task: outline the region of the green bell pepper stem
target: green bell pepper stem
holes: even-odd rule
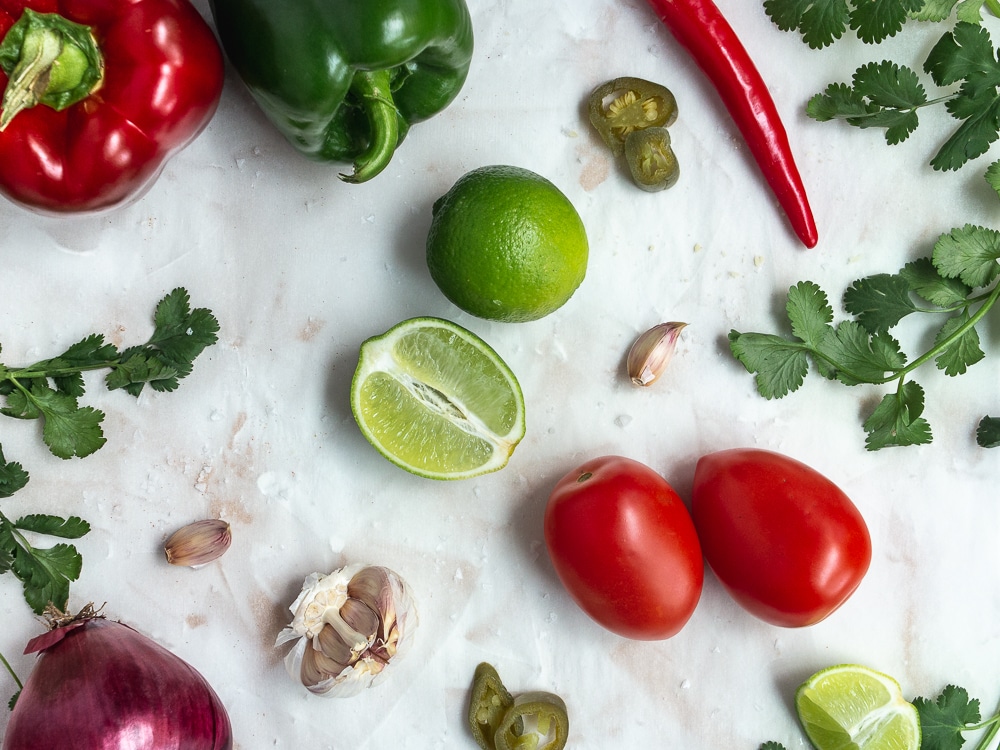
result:
[[[363,102],[370,129],[371,138],[368,148],[355,159],[353,175],[340,174],[340,178],[345,182],[353,184],[365,182],[383,171],[393,156],[400,139],[398,110],[393,100],[389,70],[378,70],[374,71],[357,71],[350,86],[351,93]]]
[[[18,113],[42,103],[60,111],[84,99],[100,86],[103,80],[103,58],[90,27],[75,23],[57,14],[40,14],[26,8],[20,19],[10,28],[0,44],[0,66],[9,78],[3,97],[0,115],[0,132],[6,129]]]

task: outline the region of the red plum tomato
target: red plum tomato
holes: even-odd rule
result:
[[[731,449],[704,455],[696,465],[692,494],[692,515],[707,563],[724,587],[744,609],[770,624],[787,627],[803,627],[822,621],[844,603],[859,586],[869,567],[872,553],[870,535],[860,511],[836,485],[809,466],[781,454],[758,449]]]
[[[619,456],[607,456],[590,460],[563,477],[552,490],[544,516],[544,538],[556,573],[575,602],[600,625],[623,637],[641,640],[665,639],[677,634],[692,616],[701,594],[704,574],[702,552],[688,509],[668,482],[653,470],[640,462]]]

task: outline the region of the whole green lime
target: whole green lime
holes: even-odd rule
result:
[[[449,191],[434,203],[432,220],[427,240],[426,259],[431,276],[446,297],[463,310],[481,318],[506,322],[520,322],[540,319],[568,302],[585,277],[589,252],[585,226],[571,202],[552,182],[529,170],[512,166],[495,165],[478,168],[462,176]]]

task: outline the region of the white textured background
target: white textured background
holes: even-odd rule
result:
[[[835,303],[851,281],[928,254],[937,235],[968,222],[996,226],[1000,205],[981,177],[990,157],[943,175],[926,166],[951,122],[930,111],[908,143],[889,149],[878,133],[811,121],[802,113],[807,98],[867,61],[889,57],[918,66],[942,29],[913,27],[875,51],[849,39],[818,53],[771,25],[758,2],[719,1],[773,90],[813,204],[822,240],[805,251],[791,233],[713,89],[640,0],[581,0],[544,7],[529,0],[469,0],[478,46],[467,85],[446,113],[415,127],[385,173],[361,187],[340,184],[335,167],[302,160],[268,125],[230,69],[219,113],[195,143],[171,161],[145,198],[101,218],[49,219],[0,202],[0,342],[8,365],[52,356],[92,331],[126,345],[146,340],[155,301],[179,284],[221,320],[221,336],[173,395],[107,393],[95,374],[84,402],[105,410],[108,445],[90,458],[65,462],[46,454],[35,425],[6,419],[0,427],[3,451],[31,472],[30,484],[2,506],[5,513],[81,514],[95,529],[76,544],[85,558],[72,603],[107,602],[106,612],[153,637],[202,671],[229,707],[238,748],[472,748],[464,717],[472,673],[479,660],[492,661],[512,691],[551,690],[564,696],[572,716],[571,748],[585,750],[616,747],[753,748],[766,739],[804,747],[790,704],[795,685],[817,668],[844,661],[862,662],[897,676],[908,695],[934,695],[949,681],[964,686],[990,710],[999,697],[1000,452],[977,449],[973,429],[981,415],[1000,411],[998,326],[986,327],[987,360],[958,379],[921,371],[935,441],[929,446],[866,453],[861,421],[881,390],[843,387],[812,375],[798,394],[766,402],[725,345],[729,329],[778,332],[786,288],[804,278],[820,283]],[[699,608],[682,634],[661,643],[630,642],[602,630],[573,605],[555,577],[542,543],[541,516],[548,492],[562,474],[588,458],[615,452],[649,463],[687,497],[698,456],[738,445],[780,450],[824,472],[853,498],[869,522],[875,551],[871,571],[853,598],[827,622],[802,630],[776,629],[736,607],[709,573]],[[527,402],[528,433],[506,470],[479,479],[443,484],[411,476],[387,463],[363,440],[349,412],[348,391],[360,342],[413,315],[439,315],[463,324],[488,340],[518,374]],[[431,203],[468,170],[496,162],[524,166],[555,181],[581,212],[592,245],[588,277],[568,305],[542,321],[517,325],[494,324],[462,314],[437,291],[423,262]],[[388,682],[360,697],[336,702],[310,696],[287,677],[272,643],[306,574],[364,561],[390,566],[411,583],[422,618],[414,649]],[[621,74],[644,77],[672,88],[681,113],[671,132],[683,171],[679,185],[658,195],[637,192],[585,120],[585,98],[593,87]],[[233,523],[234,545],[218,563],[196,571],[168,567],[159,548],[168,533],[192,520],[217,515]],[[623,375],[624,354],[638,333],[665,319],[689,322],[668,375],[654,388],[638,390]],[[0,575],[0,648],[24,678],[32,665],[19,651],[41,629],[23,601],[16,578]],[[0,673],[3,700],[14,686]]]

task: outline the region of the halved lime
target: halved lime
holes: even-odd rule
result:
[[[915,706],[904,699],[899,683],[891,677],[864,666],[847,664],[830,667],[816,673],[798,688],[795,698],[796,711],[809,739],[818,750],[919,750],[921,739],[919,716]]]
[[[388,460],[417,475],[436,479],[460,479],[484,474],[504,467],[525,432],[524,403],[520,387],[510,368],[485,341],[461,326],[439,318],[419,317],[401,322],[383,334],[363,342],[351,389],[352,411],[363,434]]]

